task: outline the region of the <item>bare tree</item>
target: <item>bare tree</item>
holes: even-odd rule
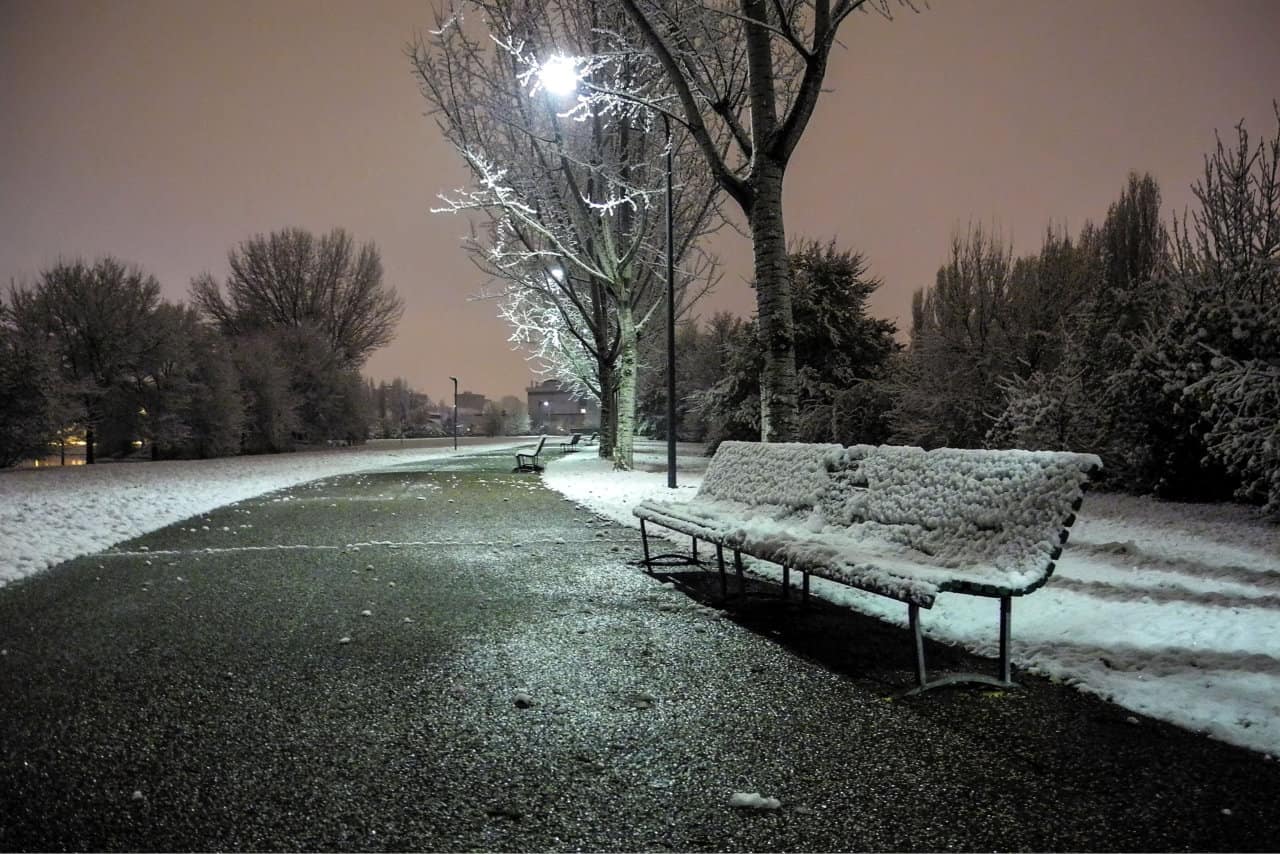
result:
[[[622,92],[597,89],[599,98],[637,99],[660,107],[683,125],[719,186],[737,202],[748,222],[753,245],[760,335],[765,357],[761,384],[765,416],[761,435],[768,440],[794,440],[798,426],[798,395],[787,247],[782,204],[785,171],[815,109],[840,26],[855,12],[872,10],[890,18],[890,0],[624,0],[618,0],[664,71],[662,83],[647,91],[637,86]],[[746,85],[746,101],[739,96]]]
[[[393,288],[384,286],[380,254],[372,241],[356,248],[352,237],[342,229],[335,229],[318,239],[303,229],[290,228],[267,235],[256,235],[229,252],[230,273],[224,286],[206,272],[192,282],[192,302],[228,334],[237,335],[273,328],[293,328],[309,325],[323,332],[343,368],[359,368],[373,351],[391,342],[404,305]]]
[[[590,68],[574,70],[586,82],[605,89],[649,85],[662,74],[649,56],[630,50],[622,32],[628,21],[616,8],[583,0],[476,0],[447,7],[437,15],[436,30],[419,38],[410,51],[413,67],[441,129],[468,167],[474,184],[445,197],[439,211],[480,213],[485,221],[466,244],[478,266],[498,283],[503,315],[513,324],[513,342],[530,349],[546,369],[600,399],[603,424],[617,427],[600,446],[621,469],[632,465],[638,333],[660,313],[665,280],[661,209],[666,139],[654,131],[655,114],[634,103],[611,102],[599,110],[582,111],[583,98],[560,105],[544,90],[538,72],[548,62],[569,54],[596,58]],[[713,218],[715,184],[696,173],[681,174],[673,201],[679,239],[673,251],[681,260],[681,303],[688,304],[713,277],[708,258],[695,248]],[[478,12],[488,32],[481,37],[464,17],[464,12]]]

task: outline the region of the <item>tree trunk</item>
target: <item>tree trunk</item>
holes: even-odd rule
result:
[[[93,426],[86,427],[86,452],[85,461],[86,465],[95,463],[95,453],[94,449],[95,439],[95,432]]]
[[[757,303],[761,344],[764,350],[765,363],[761,379],[762,441],[794,441],[798,431],[798,403],[790,272],[783,218],[782,197],[784,164],[761,159],[756,164],[756,194],[750,219],[754,256]]]
[[[619,348],[616,372],[617,395],[616,418],[617,428],[612,458],[616,470],[631,470],[634,466],[634,441],[638,350],[637,333],[630,306],[625,302],[620,302],[618,306],[619,336]]]
[[[615,403],[614,390],[616,378],[613,366],[606,358],[600,358],[597,362],[597,378],[600,391],[599,410],[600,416],[598,454],[603,459],[611,458],[616,440],[614,429],[615,419],[614,407]]]

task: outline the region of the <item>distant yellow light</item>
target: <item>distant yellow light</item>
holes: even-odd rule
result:
[[[131,445],[136,448],[141,448],[144,443],[140,440],[134,440]]]

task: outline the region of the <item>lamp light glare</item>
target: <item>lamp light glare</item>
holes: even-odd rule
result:
[[[550,58],[543,63],[538,73],[541,84],[552,95],[560,97],[572,94],[578,89],[578,76],[576,64],[571,58],[563,56],[556,56]]]

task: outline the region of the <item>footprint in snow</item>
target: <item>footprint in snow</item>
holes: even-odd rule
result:
[[[657,698],[648,692],[642,692],[634,693],[628,700],[629,705],[636,709],[645,710],[653,708],[657,702]]]

